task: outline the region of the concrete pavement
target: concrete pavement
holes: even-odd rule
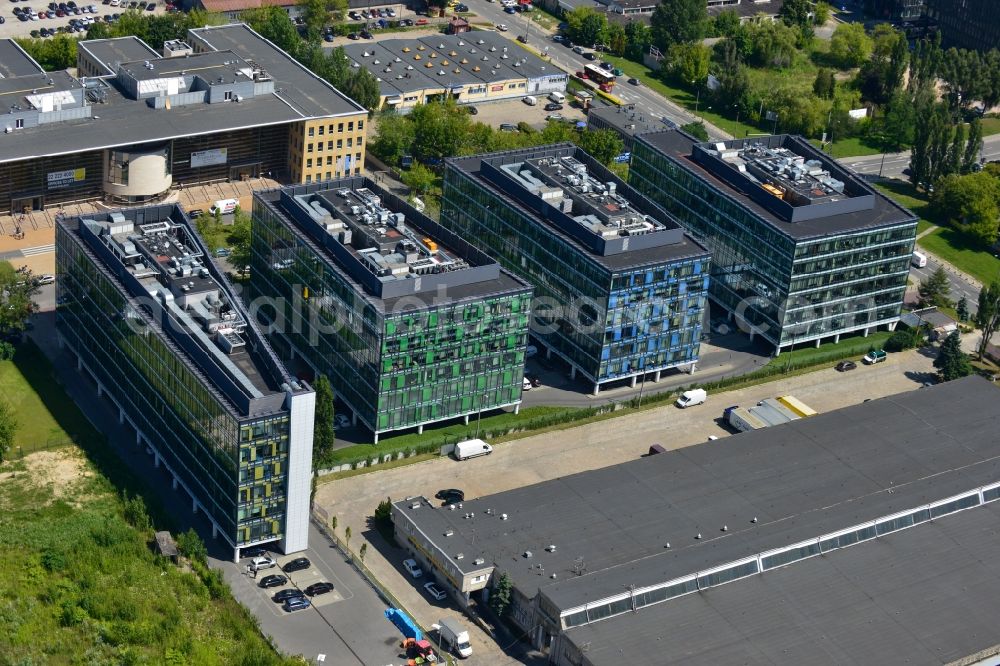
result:
[[[670,405],[497,445],[492,455],[460,463],[449,457],[339,480],[320,486],[315,500],[329,515],[337,515],[340,533],[349,525],[354,535],[350,545],[355,552],[365,542],[369,543],[366,564],[425,627],[445,615],[460,617],[455,602],[431,602],[416,583],[405,574],[399,564],[408,554],[394,544],[386,544],[367,522],[379,502],[388,496],[394,499],[421,494],[431,498],[441,488],[454,487],[464,489],[467,498],[479,497],[629,460],[643,454],[654,443],[673,449],[690,445],[723,446],[729,432],[718,423],[724,407],[734,404],[751,405],[765,398],[791,393],[821,413],[874,398],[917,389],[933,376],[933,351],[918,350],[890,355],[886,362],[844,373],[828,369],[729,392],[711,395],[706,405],[682,411]],[[536,658],[508,645],[506,652],[469,620],[462,621],[470,629],[477,663],[502,664],[521,663]],[[709,434],[719,436],[721,440],[706,444]]]

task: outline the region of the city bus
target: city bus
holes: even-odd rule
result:
[[[587,78],[597,84],[602,91],[607,92],[611,92],[615,84],[616,77],[613,73],[593,64],[588,64],[583,68]]]

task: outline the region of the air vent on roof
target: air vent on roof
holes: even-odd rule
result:
[[[420,502],[413,502],[410,506],[411,509],[416,509],[420,507]]]
[[[455,559],[457,560],[461,560],[464,558],[464,554],[463,553],[459,553],[455,555]]]
[[[546,547],[546,551],[552,553],[556,551],[556,547],[554,544],[550,544],[550,545]]]
[[[448,530],[444,532],[444,536],[447,537],[453,536],[454,532],[452,529],[448,529]]]
[[[533,557],[533,555],[531,551],[526,551],[523,553],[523,557],[527,559],[529,559]]]
[[[473,563],[476,565],[483,565],[486,561],[482,558],[476,558]]]
[[[508,519],[508,515],[505,513],[504,513],[500,515],[501,520],[506,520]]]

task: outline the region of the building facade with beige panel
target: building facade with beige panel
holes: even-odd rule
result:
[[[46,72],[12,40],[0,40],[0,103],[8,110],[0,130],[0,213],[32,211],[92,199],[121,205],[157,201],[179,187],[268,176],[287,183],[306,183],[359,173],[364,160],[367,111],[244,24],[190,30],[187,40],[166,42],[159,51],[135,37],[80,42],[76,75],[66,71]]]

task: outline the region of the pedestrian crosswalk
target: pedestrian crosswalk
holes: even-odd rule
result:
[[[55,248],[55,244],[44,245],[20,249],[21,254],[26,257],[29,256],[44,254],[54,252]]]

